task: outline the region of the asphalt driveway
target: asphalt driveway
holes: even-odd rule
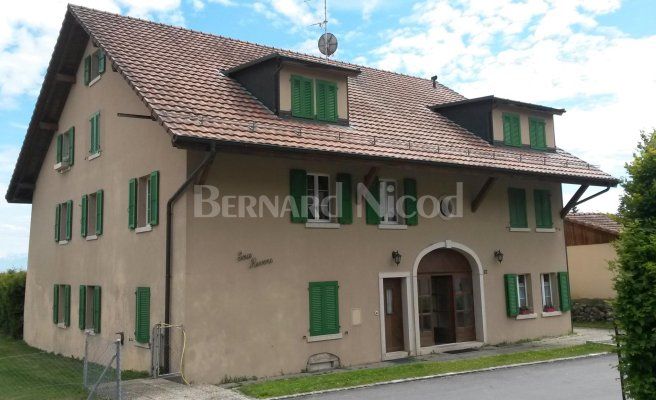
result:
[[[559,400],[564,399],[587,400],[621,400],[621,393],[617,368],[617,359],[614,354],[583,359],[564,361],[484,372],[359,389],[303,397],[303,399],[340,400],[426,400],[430,399],[451,400]]]

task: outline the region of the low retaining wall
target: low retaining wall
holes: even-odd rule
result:
[[[597,322],[601,321],[608,322],[613,322],[613,310],[609,300],[599,299],[579,299],[573,301],[572,310],[572,320],[578,322]]]

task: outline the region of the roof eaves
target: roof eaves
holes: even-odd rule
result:
[[[356,75],[361,73],[361,69],[352,67],[336,65],[328,63],[325,63],[303,58],[280,54],[279,52],[274,52],[267,55],[222,71],[222,73],[228,76],[264,62],[274,59],[277,59],[283,62],[288,62],[297,63],[312,67],[338,71],[350,75]]]
[[[478,103],[489,103],[496,106],[497,104],[525,108],[537,111],[558,115],[564,114],[567,110],[560,108],[556,108],[535,104],[497,97],[493,95],[481,97],[434,105],[429,107],[432,111],[438,111],[443,109]]]

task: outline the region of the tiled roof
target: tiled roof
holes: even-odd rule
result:
[[[621,229],[621,224],[611,218],[608,214],[600,213],[571,213],[566,216],[566,221],[583,225],[599,230],[615,234],[619,234]]]
[[[307,152],[326,152],[381,159],[392,159],[525,174],[547,175],[562,182],[604,185],[617,185],[616,178],[558,148],[554,153],[494,146],[429,108],[439,104],[467,100],[463,96],[438,83],[435,89],[429,80],[322,58],[81,7],[70,5],[65,19],[6,197],[10,201],[31,202],[33,187],[51,135],[40,132],[39,123],[47,112],[55,117],[61,108],[50,100],[62,84],[55,79],[59,68],[79,64],[81,47],[69,45],[79,37],[70,34],[78,23],[107,54],[113,66],[119,71],[156,118],[175,139],[211,140],[237,144],[256,145]],[[348,78],[349,126],[321,124],[280,117],[274,114],[237,82],[221,72],[272,54],[350,69],[359,69],[360,73]],[[69,89],[63,89],[59,102],[65,101]]]

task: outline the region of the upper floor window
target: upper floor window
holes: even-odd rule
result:
[[[75,128],[72,126],[69,130],[56,136],[56,158],[55,169],[59,171],[63,171],[71,167],[74,163],[75,132]]]
[[[503,113],[503,126],[504,144],[511,146],[515,146],[520,147],[522,144],[521,133],[520,120],[519,115],[515,114]]]
[[[551,207],[551,198],[549,190],[539,190],[535,189],[534,192],[535,214],[536,220],[536,227],[539,228],[545,228],[543,229],[553,228],[552,212]]]
[[[134,178],[129,181],[129,205],[128,209],[129,223],[129,228],[138,232],[148,231],[154,226],[158,224],[159,186],[159,171],[155,171],[150,174],[139,178]]]
[[[546,139],[546,124],[544,120],[535,118],[529,118],[529,122],[530,144],[531,148],[540,150],[544,150],[547,148]]]
[[[330,192],[329,187],[329,176],[325,174],[317,174],[307,173],[307,180],[308,212],[308,221],[323,222],[330,222],[331,210],[329,199]]]
[[[62,244],[66,243],[71,240],[72,234],[72,221],[73,203],[71,199],[65,202],[56,205],[55,218],[55,241]]]
[[[510,228],[519,228],[521,229],[528,228],[526,198],[526,192],[524,189],[514,188],[509,188],[508,193],[510,224]]]
[[[106,67],[106,59],[104,51],[99,49],[93,53],[84,58],[84,82],[87,86],[94,83],[105,71]]]
[[[81,236],[90,240],[102,234],[103,228],[103,200],[104,194],[103,190],[98,190],[97,192],[82,196],[81,211]]]
[[[334,82],[319,80],[315,80],[297,75],[293,75],[291,79],[291,102],[292,116],[301,118],[316,119],[320,121],[333,122],[337,121],[338,117],[337,86]]]
[[[100,155],[100,111],[91,116],[90,120],[90,127],[89,144],[90,142],[89,150],[90,160],[94,156]]]
[[[383,224],[395,224],[399,222],[397,212],[396,205],[398,196],[396,180],[380,180],[380,222]]]

